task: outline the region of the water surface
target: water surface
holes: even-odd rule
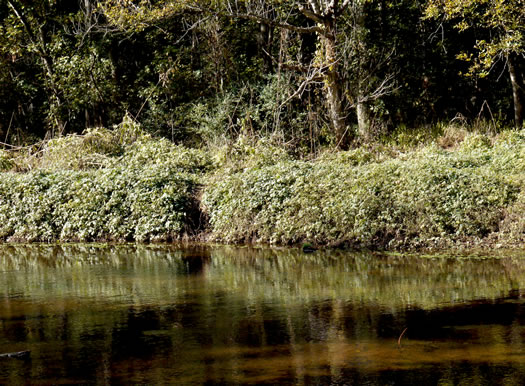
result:
[[[308,254],[292,250],[221,247],[65,245],[2,245],[0,249],[0,353],[30,350],[30,355],[24,359],[0,358],[0,383],[56,383],[243,384],[419,384],[525,384],[525,313],[523,308],[525,289],[525,254],[493,258],[419,257],[333,251]]]

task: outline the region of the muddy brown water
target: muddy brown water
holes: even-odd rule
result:
[[[0,357],[0,383],[5,384],[301,384],[352,384],[389,385],[422,384],[525,384],[525,253],[481,257],[447,256],[432,257],[322,251],[309,254],[287,249],[188,246],[80,245],[0,245],[0,354],[30,350],[30,354],[19,358]]]

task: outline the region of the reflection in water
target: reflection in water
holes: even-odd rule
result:
[[[425,258],[371,254],[353,254],[335,251],[304,254],[300,251],[250,248],[111,245],[5,245],[0,247],[0,353],[31,350],[31,357],[23,359],[0,358],[0,383],[188,383],[238,383],[405,384],[426,382],[445,384],[522,383],[525,379],[525,316],[522,305],[525,286],[525,259],[515,256],[495,259]],[[406,333],[399,342],[399,336],[406,327]]]

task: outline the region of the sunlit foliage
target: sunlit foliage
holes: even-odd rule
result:
[[[428,17],[437,18],[441,16],[454,20],[456,28],[463,31],[476,27],[483,27],[494,31],[489,40],[481,39],[476,42],[477,55],[470,53],[461,53],[460,58],[471,62],[470,74],[477,73],[483,76],[487,76],[497,60],[503,60],[512,54],[522,55],[525,51],[525,2],[521,0],[506,1],[502,0],[491,1],[485,0],[430,0],[427,5],[426,13]]]
[[[320,244],[394,248],[399,247],[438,247],[449,246],[469,240],[474,243],[493,238],[505,216],[505,209],[516,201],[522,185],[525,144],[521,135],[502,134],[493,145],[488,137],[478,134],[467,136],[458,149],[452,152],[432,145],[405,155],[392,158],[361,150],[355,150],[312,162],[296,161],[282,161],[275,164],[254,166],[215,180],[206,187],[203,203],[210,216],[210,224],[215,238],[231,242],[253,241],[288,244],[304,241],[313,241]]]
[[[125,121],[114,130],[91,130],[83,136],[69,136],[48,142],[38,157],[28,156],[29,160],[19,162],[34,169],[25,173],[3,173],[0,182],[0,240],[46,241],[61,240],[89,241],[98,240],[168,240],[181,238],[185,232],[194,232],[200,225],[192,222],[195,215],[195,195],[202,173],[209,168],[210,162],[207,156],[201,152],[174,145],[167,140],[157,140],[143,133],[129,121]]]

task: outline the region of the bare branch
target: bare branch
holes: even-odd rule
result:
[[[395,76],[396,75],[392,74],[387,75],[373,92],[367,95],[358,98],[358,101],[351,106],[354,107],[359,103],[364,103],[370,101],[376,100],[386,95],[388,95],[395,91],[401,87],[395,87]]]
[[[323,17],[319,14],[305,8],[301,5],[299,7],[299,11],[306,17],[316,22],[317,23],[324,23],[324,21]]]
[[[323,74],[329,66],[321,68],[310,66],[309,72],[302,83],[299,86],[296,91],[283,102],[281,104],[278,109],[280,109],[297,96],[301,96],[307,86],[316,83],[322,83],[323,79],[324,79]]]
[[[318,26],[305,27],[301,27],[290,24],[277,21],[267,18],[252,14],[240,13],[218,13],[222,16],[232,18],[237,18],[254,21],[266,24],[270,26],[275,27],[286,29],[298,33],[303,34],[318,33],[324,36],[325,32],[324,29]]]
[[[202,24],[203,24],[210,19],[210,17],[206,17],[198,20],[190,26],[186,28],[185,29],[185,30],[181,37],[174,43],[175,45],[180,43],[191,31],[195,29]]]

